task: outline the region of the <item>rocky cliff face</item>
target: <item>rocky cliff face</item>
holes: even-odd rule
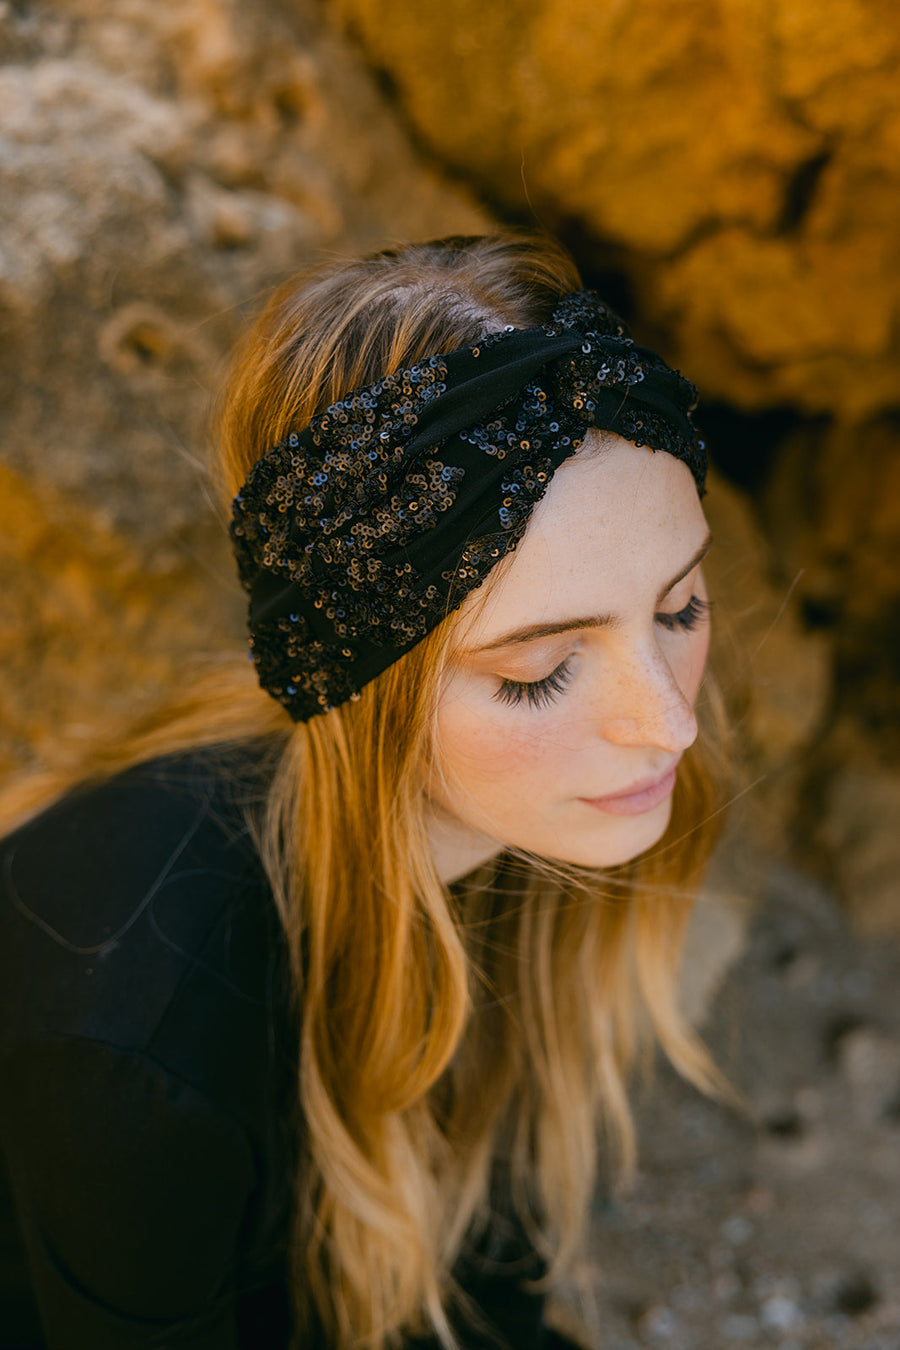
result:
[[[513,0],[491,7],[473,0],[411,13],[402,0],[333,0],[370,60],[389,75],[398,103],[423,144],[507,210],[530,209],[552,226],[575,220],[589,236],[619,247],[643,320],[666,331],[671,355],[690,368],[706,392],[751,408],[783,402],[856,420],[900,399],[898,308],[900,294],[900,100],[896,94],[900,46],[900,18],[886,0],[845,0],[818,6],[781,0],[717,0],[700,6],[665,0],[571,6],[548,0]]]
[[[322,252],[359,252],[395,239],[483,229],[498,218],[537,220],[567,235],[587,270],[616,271],[636,329],[699,382],[705,396],[742,414],[790,410],[795,428],[784,444],[760,445],[755,502],[721,481],[709,508],[722,544],[712,579],[736,635],[722,656],[771,842],[836,851],[860,913],[900,924],[894,832],[878,824],[895,799],[896,683],[900,630],[900,481],[898,475],[900,244],[900,16],[886,0],[844,0],[830,5],[732,0],[696,7],[669,0],[573,7],[542,0],[411,8],[394,0],[282,0],[261,6],[214,0],[152,6],[147,0],[4,0],[0,5],[0,677],[0,764],[10,767],[49,747],[63,729],[78,734],[141,706],[174,683],[186,654],[242,641],[242,610],[216,504],[203,474],[205,423],[221,360],[262,291]]]

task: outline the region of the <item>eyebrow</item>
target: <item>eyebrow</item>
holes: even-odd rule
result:
[[[508,632],[484,645],[464,650],[460,655],[465,657],[514,645],[519,645],[545,637],[580,629],[609,627],[617,621],[614,615],[592,615],[579,618],[562,620],[557,622],[534,624]],[[713,542],[711,534],[707,534],[706,539],[694,555],[660,591],[656,600],[657,607],[676,585],[688,575],[705,557]]]

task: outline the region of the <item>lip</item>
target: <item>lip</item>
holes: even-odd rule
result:
[[[638,781],[623,792],[595,798],[578,798],[584,803],[610,815],[637,815],[652,810],[670,795],[675,785],[677,770],[677,761],[663,775]]]

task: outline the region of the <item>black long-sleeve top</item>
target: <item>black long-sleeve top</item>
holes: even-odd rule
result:
[[[0,1178],[0,1350],[287,1350],[291,1338],[286,1256],[299,1124],[292,1110],[296,1032],[289,1009],[284,945],[272,895],[227,778],[205,757],[193,754],[148,763],[97,786],[77,790],[0,844],[0,1149],[6,1172]],[[458,1278],[503,1341],[517,1350],[540,1350],[543,1299],[520,1288],[523,1263],[508,1263],[493,1238],[459,1264]],[[486,1346],[492,1338],[470,1329],[462,1333],[465,1345]]]

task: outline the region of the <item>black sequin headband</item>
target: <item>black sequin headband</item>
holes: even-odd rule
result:
[[[255,464],[234,503],[231,532],[242,582],[250,595],[251,648],[261,685],[300,722],[348,700],[432,630],[515,547],[557,467],[578,449],[590,427],[614,432],[638,446],[669,452],[687,464],[702,494],[706,467],[705,446],[690,418],[697,399],[694,387],[651,350],[635,346],[620,318],[591,291],[564,296],[547,325],[491,334],[476,345],[423,359],[332,405],[302,430],[291,433]]]

